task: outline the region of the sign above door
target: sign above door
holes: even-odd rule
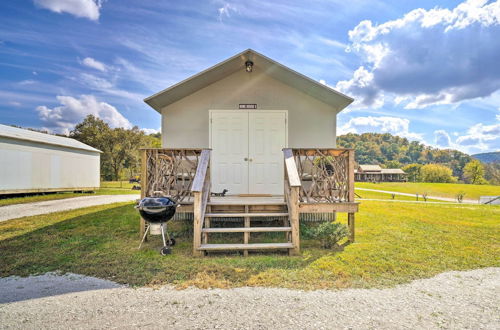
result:
[[[239,109],[257,109],[257,104],[239,104]]]

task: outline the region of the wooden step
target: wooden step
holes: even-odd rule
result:
[[[293,243],[253,243],[251,244],[202,244],[197,250],[212,251],[238,250],[254,250],[277,249],[293,249]]]
[[[207,213],[206,212],[205,217],[217,218],[232,217],[288,217],[289,213],[275,213],[269,212],[267,213]]]
[[[291,231],[291,227],[251,227],[247,228],[243,227],[238,227],[240,228],[204,228],[203,227],[202,232],[207,233],[222,233],[253,232],[289,232]]]
[[[263,201],[239,201],[235,202],[227,201],[229,202],[221,201],[216,201],[212,202],[208,202],[207,205],[224,206],[246,206],[244,205],[253,206],[264,206],[268,205],[273,206],[287,206],[286,202]]]

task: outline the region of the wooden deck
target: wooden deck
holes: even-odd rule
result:
[[[286,205],[286,203],[284,195],[278,196],[230,196],[221,197],[217,196],[212,196],[206,205],[223,206],[235,206],[242,205],[265,206],[269,206]],[[359,203],[357,202],[320,203],[315,203],[299,202],[299,213],[319,213],[340,212],[344,212],[348,213],[353,212],[358,212]],[[190,197],[181,202],[182,206],[178,210],[178,212],[193,212],[193,207],[194,199]]]
[[[300,254],[300,213],[335,214],[340,211],[348,214],[348,224],[350,231],[350,241],[354,243],[354,216],[358,209],[358,203],[354,202],[354,151],[350,149],[283,149],[285,173],[283,195],[275,196],[211,196],[210,163],[211,149],[143,149],[141,181],[145,183],[141,188],[141,197],[152,196],[158,194],[172,197],[181,205],[176,212],[193,213],[193,256],[203,256],[212,251],[222,251],[241,250],[246,257],[249,250],[288,250],[290,255]],[[210,244],[210,235],[217,233],[242,233],[243,244]],[[284,232],[284,242],[268,243],[253,243],[251,233]],[[273,221],[272,226],[258,226],[263,221]],[[141,234],[144,234],[145,222],[141,219]],[[212,226],[217,222],[226,222],[225,226]],[[244,224],[235,226],[235,221]]]

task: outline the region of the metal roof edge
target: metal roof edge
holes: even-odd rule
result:
[[[0,124],[0,127],[3,126],[10,128],[24,131],[28,131],[32,133],[48,135],[52,137],[71,140],[75,141],[82,145],[87,146],[87,148],[70,145],[67,144],[48,141],[39,140],[35,138],[11,135],[4,132],[0,131],[0,137],[9,138],[9,139],[34,142],[47,145],[52,145],[59,146],[72,149],[87,151],[92,152],[103,153],[103,151],[97,149],[75,139],[67,137],[58,136],[46,133],[39,132],[28,130],[23,128],[13,127],[6,125]]]
[[[165,106],[157,104],[154,100],[159,96],[170,91],[199,77],[226,64],[227,63],[241,56],[249,53],[260,57],[274,65],[280,69],[291,73],[322,89],[335,94],[345,99],[346,101],[341,109],[336,110],[339,112],[344,109],[355,100],[351,97],[346,95],[334,89],[288,67],[256,51],[250,48],[228,58],[227,59],[212,66],[179,82],[160,91],[142,100],[158,112],[161,113],[161,108]]]

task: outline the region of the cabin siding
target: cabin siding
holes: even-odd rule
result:
[[[36,192],[66,190],[78,190],[82,188],[98,188],[100,184],[100,156],[99,152],[80,150],[67,147],[14,139],[0,136],[0,194],[22,192]]]
[[[320,148],[331,148],[336,146],[336,115],[339,110],[277,80],[255,68],[251,74],[241,70],[236,72],[162,109],[162,147],[167,148],[209,148],[209,110],[237,110],[240,104],[257,104],[257,110],[288,110],[288,146],[295,148],[305,148],[313,146]]]

